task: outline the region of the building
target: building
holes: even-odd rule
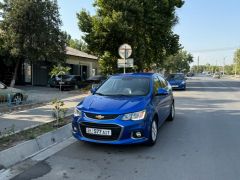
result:
[[[98,57],[83,52],[69,47],[67,47],[66,50],[67,59],[66,60],[66,66],[67,66],[71,67],[70,74],[77,75],[81,75],[83,79],[99,74],[100,74],[98,63]],[[50,70],[51,67],[49,63],[45,62],[30,64],[23,61],[22,61],[20,66],[18,70],[18,76],[17,74],[16,84],[25,85],[47,86],[48,84],[48,80],[50,77],[49,73],[51,69]],[[8,66],[1,61],[0,64],[0,81],[1,81],[9,85],[12,77],[12,72],[14,71],[14,67],[10,66]]]

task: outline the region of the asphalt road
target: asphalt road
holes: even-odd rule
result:
[[[222,80],[217,80],[202,78],[194,79],[188,81],[188,89],[185,91],[175,91],[176,105],[176,117],[174,122],[166,122],[160,129],[158,140],[157,144],[153,147],[148,147],[143,145],[131,146],[115,146],[92,144],[80,142],[76,142],[45,160],[40,162],[15,178],[19,180],[31,179],[46,180],[74,179],[85,180],[146,180],[236,180],[240,178],[240,81]]]

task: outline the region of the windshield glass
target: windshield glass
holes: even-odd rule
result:
[[[148,94],[150,89],[150,78],[140,77],[112,77],[106,81],[96,92],[95,94],[111,96],[123,95],[126,96],[144,96]]]
[[[170,74],[167,79],[168,80],[183,80],[184,78],[184,74]]]

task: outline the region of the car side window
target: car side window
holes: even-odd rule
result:
[[[159,77],[154,77],[154,94],[157,94],[158,93],[158,89],[161,88],[161,83],[159,79],[157,78]]]
[[[161,88],[167,88],[168,87],[168,83],[160,76],[158,76],[158,77],[161,82]]]

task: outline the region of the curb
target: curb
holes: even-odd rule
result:
[[[32,129],[41,125],[46,124],[46,123],[37,123],[39,124],[32,125],[24,128],[20,130],[15,131],[12,133],[5,135],[0,135],[0,138],[9,136],[15,134],[19,133],[23,131],[25,131],[31,129]],[[72,116],[72,113],[68,113],[70,114],[66,114],[65,118],[68,118]],[[47,123],[53,122],[54,121],[54,117],[53,120],[48,122]]]
[[[10,148],[2,151],[0,153],[0,167],[8,168],[13,165],[20,162],[45,149],[46,149],[51,146],[59,143],[66,139],[71,137],[72,136],[71,127],[71,123],[68,124],[60,128],[50,132],[44,134],[32,140],[27,141]]]

